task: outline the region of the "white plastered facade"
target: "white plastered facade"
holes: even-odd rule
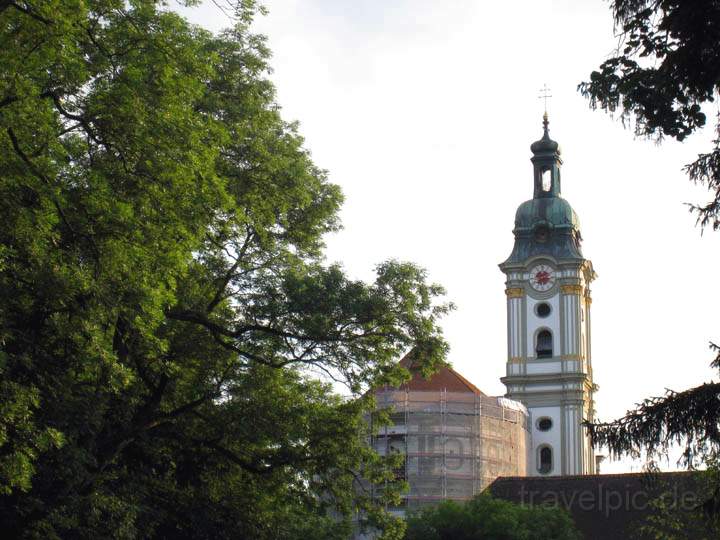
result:
[[[502,380],[507,388],[507,397],[520,401],[528,408],[532,427],[528,469],[528,475],[560,475],[593,474],[595,470],[594,454],[583,421],[593,421],[593,390],[590,338],[590,282],[596,277],[589,260],[558,261],[549,256],[536,256],[527,260],[521,265],[502,265],[506,276],[508,347],[506,375]],[[540,263],[552,267],[555,278],[553,286],[545,292],[538,292],[530,286],[530,270]],[[539,358],[536,352],[537,334],[546,329],[552,334],[552,354]],[[551,452],[551,462],[549,467],[541,462],[540,451],[547,446]],[[541,302],[550,306],[550,313],[543,317],[537,314],[537,307]],[[551,420],[543,423],[543,430],[538,423],[542,418]]]

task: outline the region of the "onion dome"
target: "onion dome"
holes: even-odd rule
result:
[[[561,154],[560,146],[557,142],[552,140],[549,135],[549,122],[547,112],[543,116],[543,121],[544,133],[542,138],[531,145],[531,150],[535,155],[546,154],[554,154],[558,156]]]
[[[580,223],[577,215],[570,205],[561,195],[561,170],[560,145],[549,137],[548,117],[546,112],[543,117],[543,137],[531,145],[533,169],[533,198],[522,203],[516,211],[514,228],[515,244],[510,257],[501,265],[520,264],[532,257],[543,255],[549,256],[557,260],[582,258],[581,247]]]
[[[553,227],[559,227],[568,226],[577,229],[581,228],[578,216],[569,203],[564,199],[560,197],[532,199],[524,202],[517,208],[515,219],[515,230],[525,229],[530,230],[534,229],[537,225],[542,224]]]

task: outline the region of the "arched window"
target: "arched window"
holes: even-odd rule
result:
[[[552,335],[549,330],[542,330],[537,334],[536,349],[536,354],[538,358],[548,358],[553,356],[553,348]]]
[[[552,183],[552,170],[547,169],[542,171],[541,180],[541,185],[542,191],[547,192],[551,191]]]
[[[548,446],[544,446],[539,449],[538,458],[538,471],[543,474],[546,474],[552,471],[553,465],[553,460],[552,449]]]

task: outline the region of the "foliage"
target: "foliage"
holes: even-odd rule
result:
[[[620,111],[624,120],[634,120],[637,134],[660,139],[667,135],[681,141],[705,125],[706,117],[703,106],[714,101],[720,86],[720,3],[715,0],[684,2],[677,0],[614,0],[612,7],[615,21],[620,30],[621,44],[615,54],[601,65],[579,89],[592,105],[611,112]],[[614,456],[646,454],[650,459],[667,454],[672,445],[679,444],[685,449],[680,462],[690,468],[715,458],[720,450],[720,383],[709,382],[683,392],[666,391],[666,395],[647,399],[618,420],[588,425],[594,445],[606,445]],[[711,151],[684,167],[691,180],[706,185],[713,198],[705,205],[691,207],[697,214],[700,227],[711,226],[716,230],[720,227],[720,117],[718,117],[717,134]],[[720,489],[713,489],[704,505],[706,511],[717,514],[720,501]],[[720,370],[720,349],[712,342],[709,346],[719,354],[711,365]]]
[[[697,0],[690,2],[679,0],[613,0],[612,9],[621,39],[621,44],[615,54],[601,64],[598,71],[593,71],[588,82],[580,84],[579,89],[590,101],[592,108],[599,107],[606,111],[620,111],[624,120],[634,120],[636,132],[641,135],[659,138],[669,136],[681,141],[707,123],[703,105],[714,101],[720,86],[720,3],[716,0]],[[685,168],[691,180],[706,186],[713,196],[707,204],[691,207],[697,212],[699,224],[720,228],[720,117],[718,117],[717,134],[710,152],[702,154]]]
[[[712,540],[720,537],[720,524],[717,514],[702,506],[703,501],[711,501],[713,492],[716,488],[718,476],[717,460],[709,460],[705,471],[695,471],[691,477],[685,477],[685,485],[681,482],[682,491],[678,489],[678,482],[673,482],[663,479],[655,467],[651,468],[644,482],[649,499],[641,519],[631,525],[632,537],[650,540],[683,540],[689,538],[700,540]]]
[[[623,43],[617,54],[604,62],[580,88],[593,107],[599,106],[608,111],[621,110],[624,118],[634,118],[637,132],[649,136],[671,136],[681,140],[704,124],[706,117],[699,106],[714,99],[720,80],[716,66],[720,65],[720,3],[709,0],[691,3],[674,0],[616,0],[612,6],[616,24],[620,26]],[[612,453],[638,455],[644,448],[649,454],[666,453],[670,445],[680,442],[685,443],[684,463],[690,465],[710,452],[720,450],[720,430],[718,426],[720,385],[711,382],[684,392],[668,391],[665,396],[648,399],[624,417],[613,422],[589,426],[595,443],[607,445]],[[715,195],[714,201],[699,210],[701,225],[712,223],[717,229],[720,206],[720,160],[714,164],[712,155],[720,159],[720,148],[716,140],[714,151],[687,166],[692,180],[704,182]],[[720,369],[720,354],[712,364]]]
[[[418,514],[409,517],[406,540],[545,540],[551,538],[555,540],[572,540],[580,538],[569,514],[564,509],[542,506],[525,506],[494,498],[487,494],[481,494],[464,504],[460,504],[453,501],[445,501],[434,507],[428,507]]]
[[[718,423],[720,416],[720,383],[709,382],[683,392],[667,391],[664,396],[650,398],[645,400],[625,416],[612,422],[592,424],[588,426],[595,444],[606,445],[614,455],[630,455],[638,458],[644,453],[651,458],[661,455],[666,455],[673,445],[680,444],[685,448],[680,463],[690,467],[697,465],[720,451],[720,427]],[[711,348],[718,353],[712,365],[720,370],[720,347],[711,343]]]
[[[267,73],[269,50],[248,28],[257,9],[253,0],[239,2],[233,27],[218,36],[200,30],[154,0],[1,0],[0,11],[0,255],[0,515],[5,537],[47,538],[150,537],[195,538],[327,538],[347,536],[350,516],[359,509],[397,538],[401,530],[359,486],[357,474],[392,485],[392,467],[364,446],[362,417],[372,404],[362,393],[372,384],[398,381],[407,374],[394,361],[413,345],[429,370],[440,362],[447,351],[436,321],[450,306],[436,303],[443,289],[425,282],[425,272],[411,264],[391,261],[378,265],[375,283],[356,282],[322,260],[323,235],[338,229],[339,190],[311,160],[295,125],[282,120]],[[341,400],[318,376],[347,385],[352,397]]]

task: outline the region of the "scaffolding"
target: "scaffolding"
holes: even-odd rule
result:
[[[372,438],[373,447],[379,454],[399,453],[404,455],[404,470],[397,471],[401,478],[403,474],[410,490],[404,495],[402,507],[391,510],[406,511],[447,499],[463,501],[469,499],[487,487],[497,476],[525,476],[529,444],[528,413],[520,403],[500,397],[491,397],[471,392],[421,391],[390,389],[375,392],[378,409],[389,409],[392,423],[383,427]]]

